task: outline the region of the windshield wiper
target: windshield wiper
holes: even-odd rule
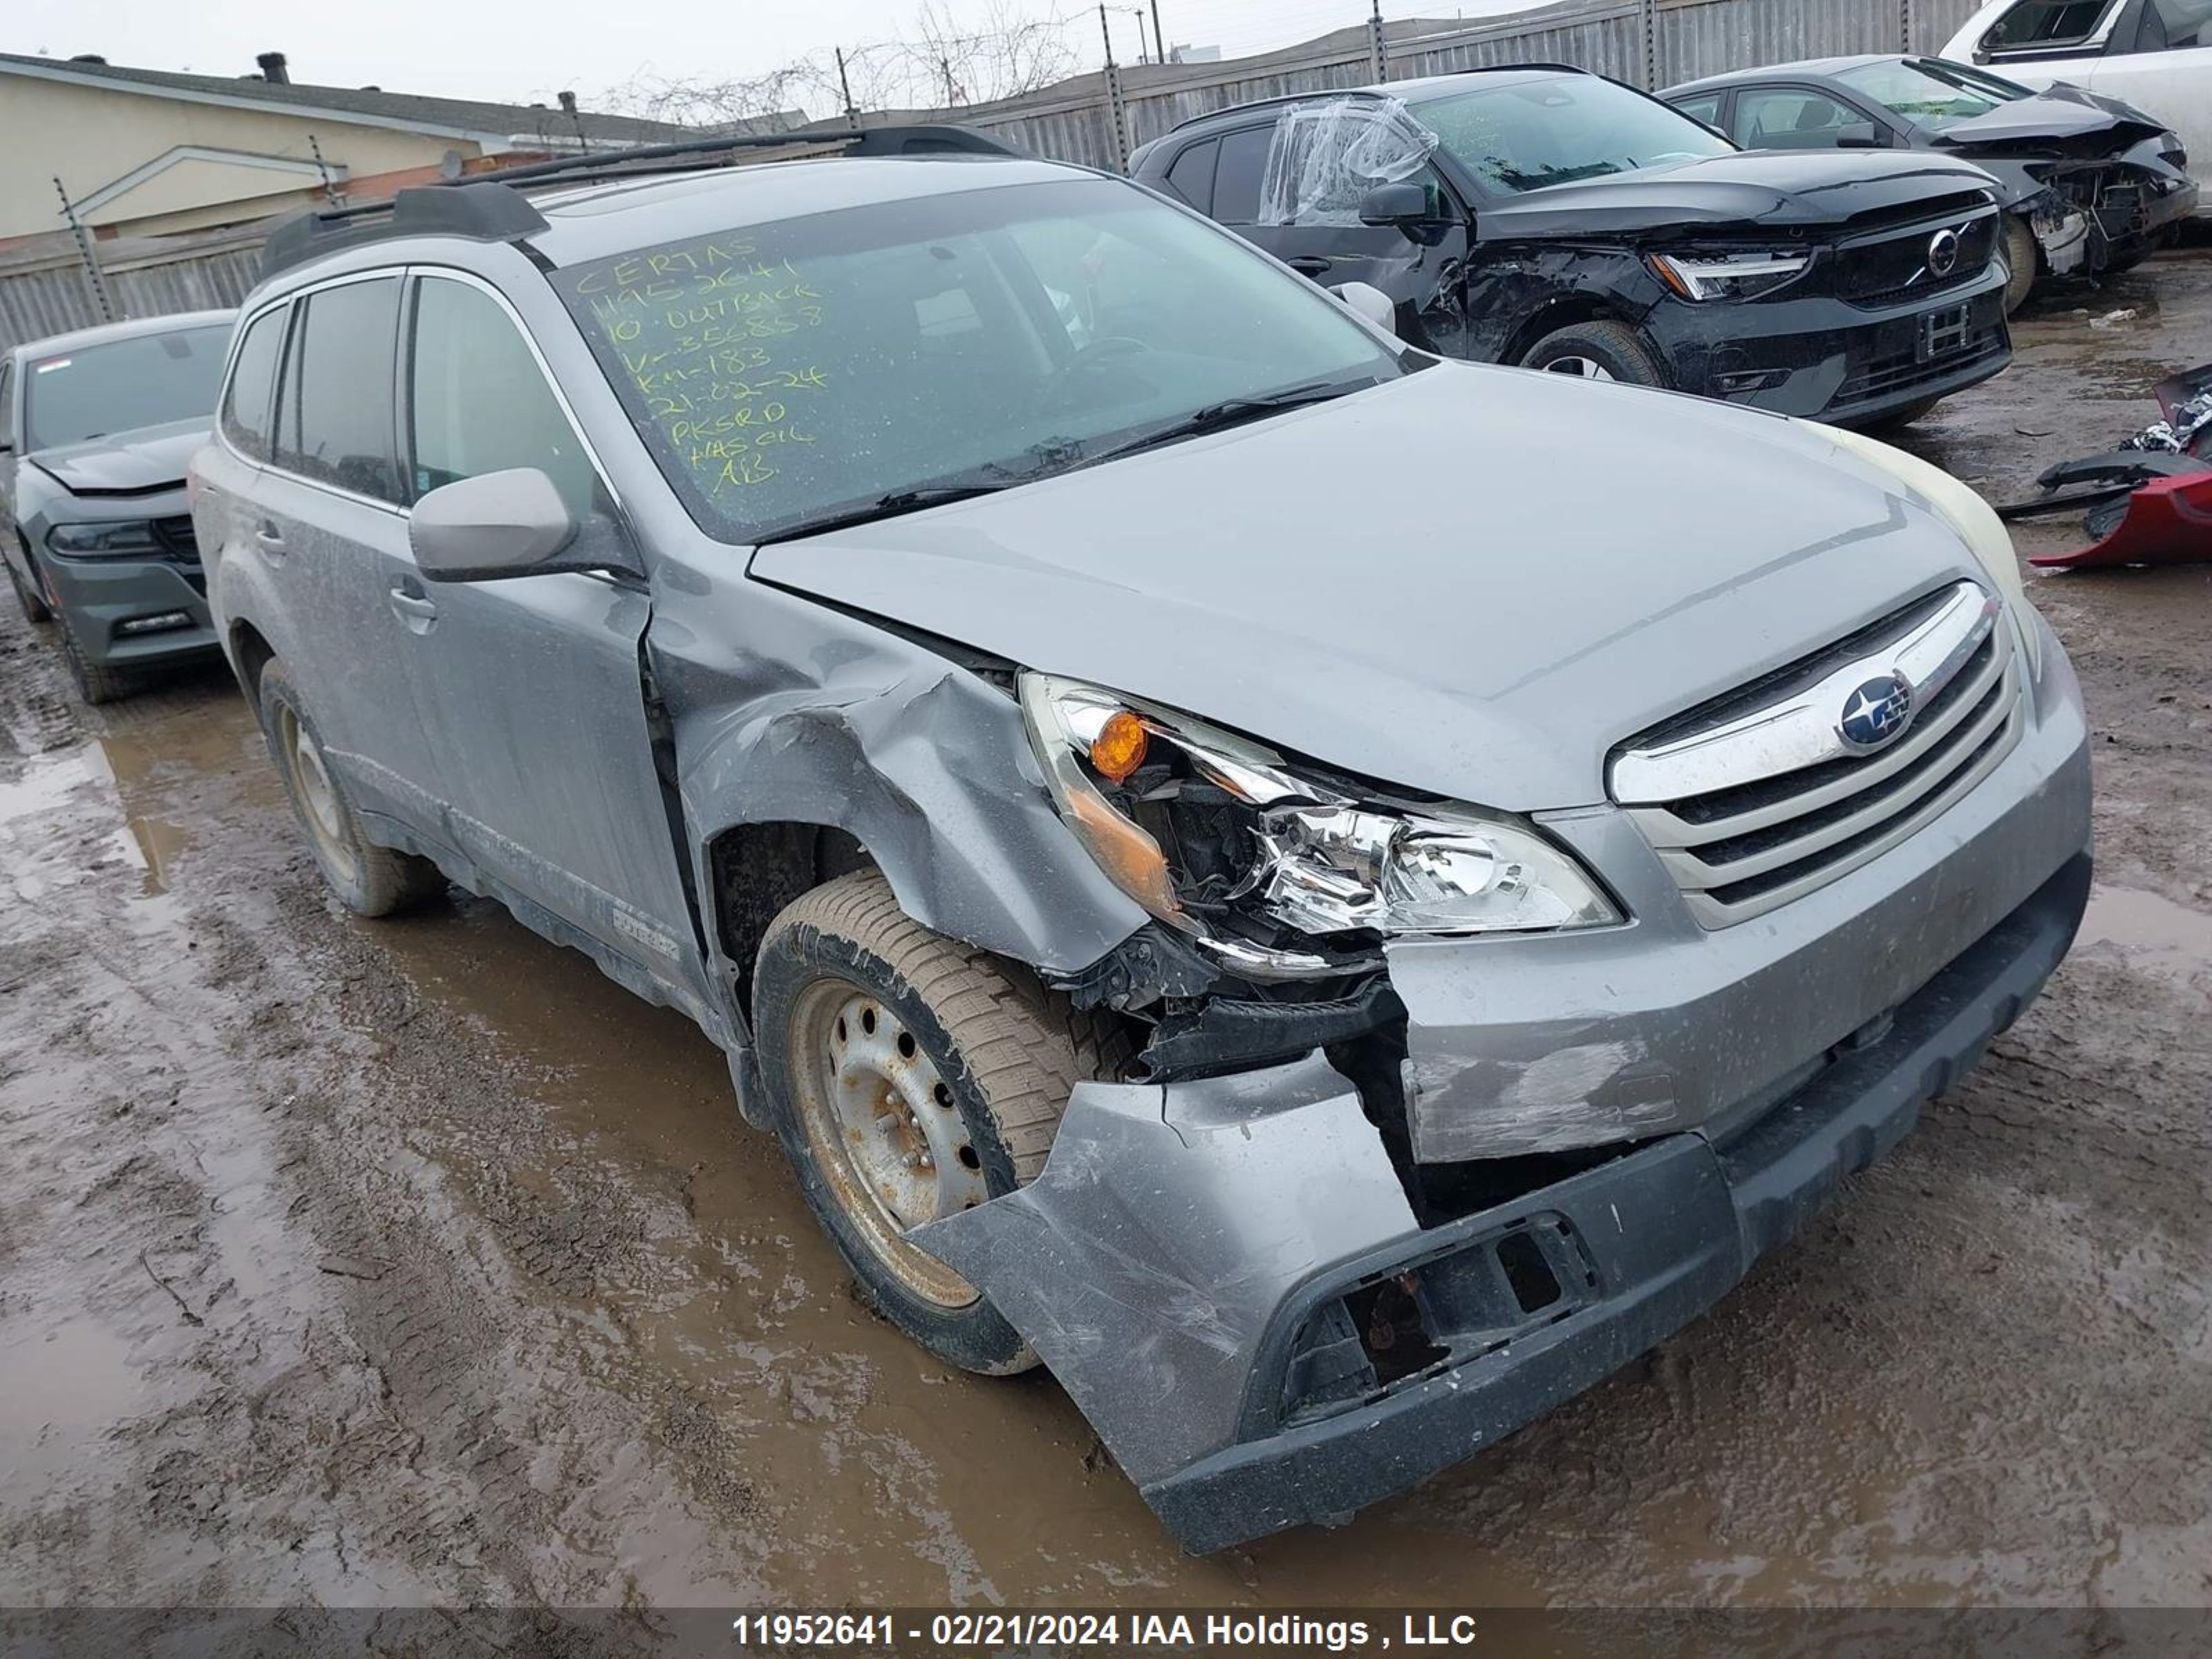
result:
[[[1261,418],[1288,410],[1334,400],[1379,383],[1370,377],[1350,382],[1313,382],[1267,393],[1224,400],[1203,406],[1177,422],[1128,441],[1082,456],[1073,465],[1085,467]]]
[[[999,481],[916,487],[893,491],[868,503],[817,519],[805,520],[760,537],[755,545],[763,546],[826,533],[836,530],[876,522],[935,507],[996,493],[1026,480],[1023,476]]]

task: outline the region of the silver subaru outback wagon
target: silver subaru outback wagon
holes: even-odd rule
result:
[[[878,131],[840,158],[595,179],[589,166],[403,193],[390,212],[294,226],[243,313],[195,508],[221,634],[328,883],[350,911],[376,916],[459,884],[694,1020],[727,1054],[741,1111],[779,1138],[808,1201],[874,1306],[937,1356],[978,1373],[1048,1365],[1176,1536],[1199,1551],[1349,1511],[1462,1458],[1624,1364],[1706,1309],[1911,1121],[2034,997],[2071,942],[2089,887],[2089,781],[2080,693],[1989,508],[1943,473],[1863,438],[1685,397],[1431,360],[1229,234],[1138,185],[939,130],[924,160]]]

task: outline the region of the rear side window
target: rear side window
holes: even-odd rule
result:
[[[1683,113],[1710,126],[1718,126],[1721,94],[1710,94],[1677,100],[1675,105]]]
[[[1194,145],[1184,150],[1170,167],[1164,178],[1167,189],[1200,212],[1210,212],[1213,192],[1216,162],[1219,149],[1219,141],[1209,140]]]
[[[1997,21],[1984,40],[1984,49],[1998,52],[2033,48],[2066,47],[2085,44],[2095,33],[2101,19],[2118,0],[2023,0]]]
[[[1273,125],[1229,133],[1220,141],[1220,150],[1214,179],[1211,216],[1224,224],[1254,224],[1258,219],[1262,180],[1273,138]]]
[[[425,277],[418,283],[413,322],[409,404],[412,493],[417,497],[450,483],[509,469],[534,468],[547,473],[579,520],[592,511],[597,474],[517,325],[497,301],[473,286],[447,279]]]
[[[227,440],[241,453],[257,460],[269,459],[268,430],[276,368],[289,307],[279,306],[255,319],[244,333],[223,398],[220,413],[222,430]]]
[[[13,361],[0,361],[0,446],[12,447],[14,434],[13,396]]]
[[[313,292],[294,303],[300,313],[282,376],[273,459],[277,465],[307,477],[395,504],[402,499],[395,452],[392,392],[400,282],[395,276],[352,283]]]

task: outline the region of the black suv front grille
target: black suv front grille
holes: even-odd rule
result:
[[[1983,276],[1997,252],[1999,219],[1993,210],[1946,222],[1923,222],[1910,229],[1843,246],[1838,252],[1838,292],[1848,301],[1863,307],[1876,307],[1930,296],[1972,283]]]

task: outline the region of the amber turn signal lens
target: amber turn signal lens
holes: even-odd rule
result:
[[[1142,720],[1125,709],[1111,714],[1090,746],[1089,756],[1092,767],[1103,776],[1118,784],[1126,781],[1143,763],[1148,749],[1149,737]]]

